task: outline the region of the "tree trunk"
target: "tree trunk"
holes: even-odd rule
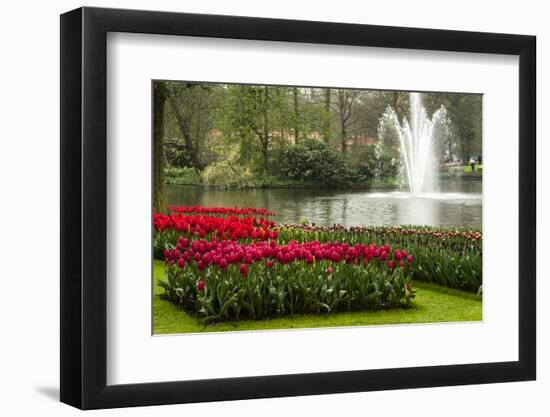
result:
[[[341,124],[341,150],[343,155],[346,151],[346,143],[345,145],[346,139],[346,134],[347,136],[346,127],[346,123],[344,119],[342,117]]]
[[[294,109],[294,128],[295,144],[298,144],[299,138],[299,117],[298,96],[298,90],[295,86],[293,89]]]
[[[331,93],[331,89],[327,88],[325,92],[324,102],[326,113],[327,111],[327,117],[324,126],[324,133],[323,138],[327,144],[330,140],[330,113]]]
[[[165,83],[159,82],[154,84],[154,99],[153,110],[154,114],[153,153],[153,205],[154,211],[158,213],[166,211],[166,200],[164,186],[164,170],[165,166],[164,159],[164,117],[166,97],[167,97]]]
[[[268,148],[269,146],[269,128],[268,111],[269,95],[268,86],[264,86],[264,92],[265,96],[264,97],[265,100],[263,108],[263,130],[262,147],[262,151],[264,162],[264,170],[266,175],[268,174],[269,162]]]

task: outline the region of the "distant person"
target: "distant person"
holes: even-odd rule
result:
[[[476,161],[473,157],[471,158],[470,159],[469,163],[471,167],[471,172],[474,173],[475,173],[475,167]]]

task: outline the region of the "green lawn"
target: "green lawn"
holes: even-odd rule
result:
[[[465,165],[464,164],[463,169],[465,173],[470,173],[472,172],[471,165]],[[475,164],[475,172],[478,172],[483,169],[483,165],[479,164]]]
[[[155,289],[153,310],[154,318],[153,334],[190,333],[230,331],[328,327],[363,325],[379,325],[413,323],[455,322],[462,321],[478,321],[482,319],[482,306],[481,297],[473,294],[451,289],[433,284],[415,283],[416,297],[410,309],[400,309],[332,314],[333,315],[299,315],[267,320],[246,320],[205,325],[198,323],[193,317],[179,309],[171,303],[160,298],[164,290],[156,284],[157,279],[164,278],[164,265],[162,261],[154,260]]]

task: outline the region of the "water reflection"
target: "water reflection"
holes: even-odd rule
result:
[[[170,204],[233,207],[267,207],[276,213],[275,220],[280,223],[297,223],[306,218],[311,222],[321,225],[337,223],[348,226],[413,224],[481,227],[482,219],[482,198],[480,182],[440,183],[441,192],[416,194],[399,191],[354,191],[318,189],[261,189],[250,191],[233,191],[207,190],[200,187],[171,185],[167,185],[167,197]]]

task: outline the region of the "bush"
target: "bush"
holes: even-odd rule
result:
[[[221,161],[210,165],[202,172],[202,180],[205,185],[215,187],[228,189],[233,188],[239,189],[254,188],[254,176],[250,168],[244,167],[236,164],[232,164],[228,161]]]
[[[355,152],[352,156],[354,164],[358,174],[372,181],[372,180],[376,179],[380,181],[394,180],[398,178],[399,172],[399,162],[385,153],[381,153],[380,155],[376,156],[376,145],[369,145]]]
[[[319,183],[328,186],[360,186],[365,179],[362,175],[359,175],[341,154],[328,147],[325,142],[314,140],[306,140],[297,144],[288,146],[283,149],[279,156],[279,175],[284,178],[289,178],[300,181],[310,181]]]
[[[180,184],[199,184],[201,181],[199,172],[193,168],[182,168],[170,166],[165,168],[164,172],[165,174],[165,182],[169,183]]]
[[[164,152],[167,163],[172,166],[181,167],[186,167],[193,166],[188,156],[188,153],[180,146],[169,143],[165,143],[164,148]]]

